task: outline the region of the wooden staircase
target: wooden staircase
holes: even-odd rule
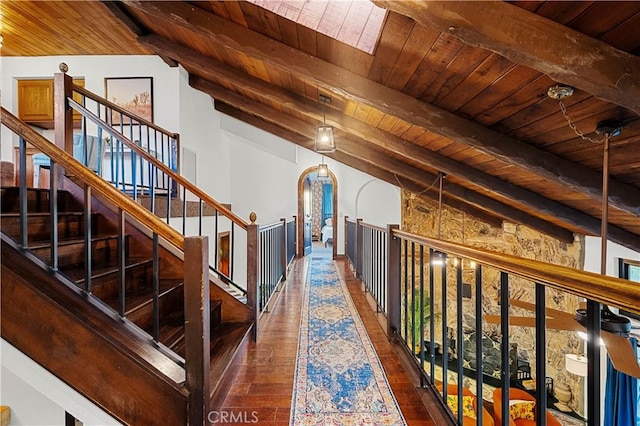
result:
[[[83,297],[97,301],[113,313],[124,312],[123,318],[149,335],[153,334],[153,295],[152,290],[153,266],[152,239],[128,223],[124,237],[125,283],[125,299],[120,298],[118,261],[120,250],[117,217],[102,201],[94,197],[92,201],[91,226],[91,287],[87,293],[86,280],[85,222],[82,201],[75,198],[73,191],[58,190],[57,206],[58,270],[57,276],[61,286],[72,284]],[[249,339],[250,315],[244,306],[211,280],[210,285],[210,379],[212,399],[219,399],[226,390],[217,385],[223,381],[227,367],[231,362],[242,342]],[[177,366],[185,361],[184,273],[182,260],[161,246],[159,275],[160,289],[159,294],[158,343],[176,354]],[[51,264],[51,236],[50,193],[48,189],[27,188],[27,251],[47,265]],[[19,187],[3,187],[0,191],[2,202],[0,208],[1,233],[18,243],[20,235]],[[32,280],[37,264],[24,262],[18,272],[25,280]],[[6,303],[20,303],[2,291],[3,312]],[[9,251],[3,243],[2,264],[9,263]],[[126,416],[116,412],[116,417],[128,422]],[[11,320],[2,315],[3,327]],[[69,180],[65,181],[66,186],[75,185]],[[103,407],[112,412],[114,407]],[[100,405],[100,401],[88,396]],[[42,336],[31,336],[36,340]]]

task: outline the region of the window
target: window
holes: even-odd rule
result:
[[[640,261],[629,260],[620,258],[619,261],[618,275],[621,278],[640,283]],[[635,319],[640,320],[640,315],[633,313],[628,312],[620,308],[620,313],[624,315]]]

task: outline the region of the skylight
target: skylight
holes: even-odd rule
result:
[[[295,22],[371,54],[374,50],[385,16],[385,10],[376,6],[368,0],[247,0],[254,4]]]

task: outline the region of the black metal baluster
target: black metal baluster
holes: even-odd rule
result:
[[[51,257],[51,268],[54,272],[58,270],[58,195],[57,191],[58,187],[58,165],[52,160],[50,160],[50,194],[49,192],[50,200],[50,218],[51,216],[50,231]]]
[[[546,426],[547,393],[545,380],[546,376],[546,309],[545,288],[542,284],[536,283],[535,285],[536,315],[535,319],[536,327],[536,385],[536,417],[538,426]]]
[[[166,218],[166,223],[168,224],[170,223],[171,203],[171,191],[167,189],[167,199]],[[169,185],[168,186],[169,188],[171,181],[171,177],[167,175],[168,178],[167,181]]]
[[[160,336],[160,321],[159,300],[160,290],[159,267],[159,241],[158,234],[154,232],[153,235],[153,264],[152,268],[153,304],[152,308],[153,310],[153,339],[157,342],[159,342]]]
[[[429,250],[429,282],[430,304],[430,340],[429,344],[430,368],[430,379],[433,385],[435,381],[435,319],[433,314],[435,310],[435,303],[434,299],[435,289],[433,260],[434,256],[434,251],[431,247]]]
[[[447,300],[446,269],[447,261],[446,254],[442,252],[442,263],[440,266],[442,301],[442,340],[443,342],[442,359],[443,379],[442,377],[443,387],[443,398],[446,402],[447,398],[448,368],[449,342],[448,344],[448,324],[449,322],[448,317]]]
[[[601,368],[600,364],[601,354],[600,341],[601,337],[601,307],[600,303],[587,299],[587,356],[588,360],[587,377],[587,401],[592,402],[588,404],[587,412],[588,426],[599,426],[601,422],[601,411],[600,407],[601,395]]]
[[[502,375],[501,379],[502,385],[502,416],[503,420],[509,419],[509,402],[510,372],[510,364],[509,321],[509,290],[508,285],[509,277],[506,272],[500,272],[500,291],[501,339],[501,353]]]
[[[416,322],[415,314],[416,310],[416,303],[415,299],[416,294],[415,285],[415,243],[411,242],[411,300],[411,332],[412,330],[411,337],[411,353],[415,355],[415,350],[416,344],[415,340]]]
[[[126,290],[126,257],[125,250],[126,252],[125,233],[125,217],[124,212],[120,207],[118,210],[118,240],[117,244],[118,248],[118,277],[119,299],[119,314],[123,319],[125,316],[126,308],[125,304]]]
[[[234,262],[235,240],[235,227],[233,222],[231,222],[230,233],[230,240],[229,259],[230,257],[229,263],[230,277],[229,277],[233,282],[234,274]]]
[[[19,177],[19,198],[20,220],[20,243],[23,249],[28,247],[28,233],[27,229],[28,219],[27,215],[28,209],[27,186],[26,179],[27,181],[26,154],[26,143],[22,136],[19,140],[19,168],[20,172]]]
[[[463,318],[462,314],[463,306],[463,258],[457,258],[458,264],[456,271],[456,297],[457,309],[456,316],[457,326],[456,347],[457,371],[458,403],[458,418],[462,419],[462,397],[463,375],[463,340],[462,335],[463,331],[462,322]]]
[[[475,324],[476,346],[475,350],[476,358],[476,394],[480,398],[483,394],[483,354],[482,341],[483,329],[482,320],[483,312],[482,308],[483,304],[482,287],[482,265],[477,264],[475,271]],[[477,426],[482,426],[483,420],[481,413],[478,413]]]
[[[408,241],[403,239],[404,267],[403,281],[404,299],[404,313],[403,317],[404,319],[403,323],[404,327],[404,340],[408,347],[409,340],[408,333],[408,323],[409,319],[408,304]]]
[[[424,325],[425,317],[424,294],[424,246],[420,244],[419,251],[419,261],[420,269],[419,276],[420,296],[420,335],[419,344],[420,362],[421,370],[424,370],[425,358],[425,352],[426,346],[424,341],[425,323]],[[420,374],[420,387],[425,387],[424,376],[423,374]]]
[[[85,185],[84,192],[84,233],[85,281],[84,289],[87,293],[91,293],[92,289],[92,219],[91,215],[92,205],[92,190],[90,186]]]
[[[186,228],[187,208],[186,192],[186,188],[184,185],[183,187],[183,204],[182,225],[182,234],[186,236]]]

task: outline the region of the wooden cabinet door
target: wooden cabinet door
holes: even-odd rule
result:
[[[18,114],[19,118],[28,123],[44,128],[53,128],[54,124],[54,83],[53,79],[26,79],[22,80],[18,80]],[[73,116],[74,122],[74,127],[80,127],[80,114],[74,112]],[[74,79],[74,84],[84,87],[85,79]],[[74,99],[81,104],[82,99],[80,95],[74,93]]]
[[[45,122],[54,120],[54,101],[53,80],[49,79],[41,80],[18,80],[18,114],[20,119],[27,122]]]

